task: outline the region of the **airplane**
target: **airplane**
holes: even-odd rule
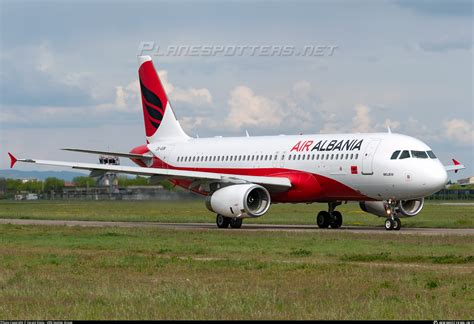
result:
[[[316,224],[321,228],[340,228],[343,222],[342,214],[335,208],[341,204],[350,201],[359,202],[362,211],[385,218],[385,230],[401,230],[401,217],[411,217],[419,214],[424,205],[424,198],[444,188],[448,180],[447,171],[457,171],[466,168],[453,158],[454,165],[443,166],[429,146],[416,138],[390,132],[382,133],[314,134],[306,135],[252,136],[237,137],[192,138],[183,131],[173,111],[167,95],[156,71],[150,56],[139,56],[139,79],[146,137],[146,144],[135,147],[129,153],[70,148],[64,150],[94,154],[103,154],[131,159],[138,166],[127,166],[17,158],[9,152],[12,167],[18,162],[67,167],[91,171],[90,176],[99,176],[109,172],[148,176],[153,184],[166,179],[175,185],[206,196],[206,207],[215,214],[217,228],[241,228],[244,218],[262,217],[273,203],[327,203],[328,208],[317,213]]]

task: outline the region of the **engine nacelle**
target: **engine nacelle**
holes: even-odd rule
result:
[[[422,209],[424,205],[424,198],[417,198],[419,199],[405,200],[399,200],[395,208],[396,216],[399,217],[412,217],[417,215]],[[386,203],[382,201],[364,201],[359,203],[361,209],[366,212],[373,214],[380,217],[387,217],[388,214],[387,211]]]
[[[406,200],[402,200],[398,202],[397,207],[397,211],[406,217],[412,217],[417,215],[422,209],[424,205],[424,198],[418,198],[420,199]]]
[[[227,217],[233,217],[246,218],[259,217],[266,213],[270,206],[271,201],[269,192],[263,186],[252,184],[238,184],[225,187],[218,190],[208,197],[206,201],[206,207],[211,211]]]
[[[387,213],[385,205],[386,204],[382,201],[361,201],[360,203],[359,201],[360,208],[364,211],[380,217],[387,217]]]

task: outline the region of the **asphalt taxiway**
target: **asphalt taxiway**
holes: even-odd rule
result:
[[[214,223],[167,223],[151,222],[89,221],[65,220],[40,220],[18,219],[0,219],[0,224],[32,225],[53,226],[61,226],[98,227],[141,228],[147,227],[180,230],[218,230],[241,231],[263,231],[294,232],[312,232],[316,233],[329,232],[359,233],[368,234],[379,234],[416,235],[460,235],[469,236],[474,235],[474,228],[455,229],[437,228],[403,228],[399,231],[386,231],[383,226],[378,227],[358,226],[343,226],[338,229],[321,229],[315,225],[286,225],[264,224],[243,224],[242,229],[218,229]]]

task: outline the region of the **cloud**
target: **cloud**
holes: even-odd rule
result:
[[[139,84],[138,80],[132,80],[128,85],[124,86],[116,86],[115,97],[114,103],[108,103],[100,105],[97,107],[99,110],[103,110],[108,111],[113,110],[126,113],[136,113],[140,111],[142,106],[141,103],[141,98]]]
[[[377,125],[376,128],[382,128],[387,129],[389,126],[391,131],[398,131],[396,130],[400,129],[401,123],[398,121],[387,118],[381,125]]]
[[[370,109],[368,106],[360,104],[357,104],[354,109],[356,113],[354,117],[352,118],[353,130],[355,132],[359,132],[363,133],[372,131],[373,127],[371,126],[372,120],[370,114],[369,116]]]
[[[4,51],[1,56],[1,76],[0,91],[2,99],[2,104],[15,105],[27,105],[32,107],[49,105],[50,106],[67,106],[72,107],[92,104],[98,101],[92,96],[92,90],[95,84],[90,80],[91,74],[85,71],[75,71],[71,70],[70,66],[58,63],[58,58],[51,49],[47,42],[43,42],[39,44],[10,49]],[[23,54],[28,52],[28,57]]]
[[[421,49],[428,52],[446,52],[456,50],[470,50],[472,47],[472,39],[453,39],[445,38],[447,39],[442,39],[435,41],[425,41],[418,44]]]
[[[238,86],[231,91],[228,102],[230,110],[225,122],[230,127],[234,129],[239,129],[246,126],[252,126],[269,127],[278,126],[282,124],[285,115],[281,107],[278,103],[263,96],[259,96],[254,93],[253,90],[246,86]]]
[[[473,147],[474,141],[474,128],[472,124],[464,120],[460,119],[452,119],[443,123],[443,132],[446,137],[457,144],[469,146]]]
[[[342,133],[346,131],[348,131],[344,129],[344,124],[339,115],[333,112],[325,111],[321,112],[321,116],[323,124],[319,132],[324,134],[333,133]]]
[[[168,72],[165,70],[158,71],[161,81],[171,101],[175,102],[184,102],[193,104],[197,105],[210,104],[212,103],[212,96],[210,92],[207,88],[193,88],[183,89],[179,87],[175,86],[169,82],[168,77]]]
[[[443,0],[419,0],[415,1],[411,0],[401,0],[394,2],[401,7],[409,9],[417,13],[423,14],[425,15],[442,16],[468,17],[472,15],[473,6],[471,0],[453,0],[449,1]]]

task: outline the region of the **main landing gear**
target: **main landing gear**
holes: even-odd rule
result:
[[[219,214],[217,214],[216,219],[216,223],[218,228],[227,228],[230,226],[231,228],[235,228],[237,229],[242,227],[243,219],[235,218],[231,218],[223,216]]]
[[[332,228],[340,228],[342,224],[343,220],[341,212],[335,211],[336,207],[342,203],[340,202],[331,202],[329,203],[328,204],[328,211],[321,211],[318,213],[316,221],[318,226],[321,228],[328,228],[329,226]]]
[[[397,202],[393,200],[389,200],[386,207],[387,213],[387,218],[385,222],[385,229],[388,230],[400,230],[401,228],[401,221],[396,215],[396,208]]]

